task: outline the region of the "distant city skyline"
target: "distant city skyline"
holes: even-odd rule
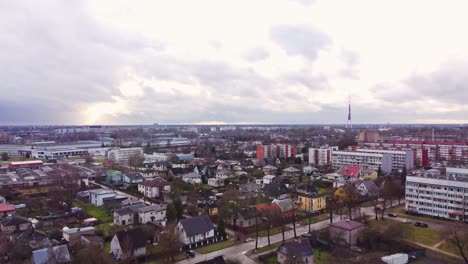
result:
[[[7,1],[0,4],[0,66],[0,125],[70,125],[181,124],[346,124],[348,117],[348,98],[352,97],[352,124],[466,124],[468,106],[468,37],[465,33],[467,1],[378,1],[366,0],[348,1],[326,0],[230,1],[211,0],[207,1],[84,1],[70,2],[46,1]]]

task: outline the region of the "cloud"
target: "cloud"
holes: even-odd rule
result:
[[[319,51],[329,45],[331,41],[327,35],[320,31],[310,26],[304,25],[279,25],[273,27],[271,30],[271,38],[276,43],[289,55],[299,55],[304,57],[309,60],[316,60]]]
[[[414,122],[445,120],[463,120],[466,112],[468,55],[465,48],[468,43],[462,28],[468,21],[462,14],[463,1],[447,5],[428,4],[426,13],[415,21],[414,14],[424,2],[409,3],[397,0],[390,5],[381,6],[365,0],[358,0],[352,3],[335,0],[320,1],[280,0],[268,3],[268,9],[263,2],[210,0],[194,3],[179,2],[161,3],[143,0],[131,5],[125,2],[86,1],[65,4],[58,0],[0,2],[0,62],[3,67],[0,73],[0,124],[91,124],[206,123],[212,122],[239,123],[342,123],[346,121],[348,94],[353,97],[353,119],[355,123]],[[436,21],[432,18],[442,10],[459,15]],[[402,6],[409,7],[396,22],[392,16]]]
[[[257,47],[248,51],[244,54],[244,58],[248,60],[249,61],[259,61],[268,58],[269,54],[267,50],[263,48],[259,47]]]

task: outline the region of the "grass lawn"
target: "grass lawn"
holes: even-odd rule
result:
[[[312,217],[311,221],[311,225],[312,224],[323,221],[329,219],[329,215],[327,214],[323,214],[318,216]],[[308,225],[309,223],[309,219],[307,219],[302,221],[302,225]]]
[[[93,227],[97,228],[96,229],[96,230],[100,230],[103,232],[103,236],[108,236],[112,235],[116,232],[125,228],[127,227],[123,226],[119,226],[115,225],[111,226],[110,223],[102,223]]]
[[[267,251],[274,249],[276,249],[284,242],[280,241],[275,243],[274,243],[269,246],[267,246],[261,247],[257,249],[256,254],[260,254]]]
[[[278,263],[277,259],[277,255],[272,255],[274,256],[271,256],[261,263],[268,264],[276,264]]]
[[[281,233],[282,231],[281,227],[275,227],[270,229],[270,236]],[[267,237],[268,235],[268,230],[264,230],[259,232],[259,237]],[[289,230],[291,230],[291,229],[285,226],[284,231],[285,229],[285,232]]]
[[[449,253],[456,254],[454,255],[459,255],[459,251],[458,249],[453,243],[449,242],[445,242],[438,248]]]
[[[430,246],[432,246],[439,242],[442,238],[440,231],[429,228],[425,228],[417,227],[412,224],[408,224],[402,223],[398,221],[390,219],[386,219],[385,221],[379,221],[379,223],[388,222],[393,222],[400,226],[406,230],[403,235],[404,238],[415,242]]]
[[[104,251],[105,253],[109,253],[110,251],[111,242],[109,241],[107,242],[105,242],[104,245]]]
[[[324,264],[328,263],[329,255],[330,257],[329,252],[321,250],[318,250],[316,247],[314,250],[314,264]]]
[[[202,184],[201,186],[200,184],[200,189],[203,190],[208,190],[213,189],[213,187],[207,184]]]
[[[77,201],[73,201],[73,206],[82,208],[84,211],[93,217],[97,218],[102,223],[106,223],[111,222],[113,221],[113,217],[107,213],[105,209],[93,206],[94,205],[84,204],[82,203]]]
[[[230,247],[234,246],[240,243],[239,241],[232,240],[228,240],[226,241],[225,241],[213,244],[196,249],[199,253],[204,254],[205,254],[219,250]]]

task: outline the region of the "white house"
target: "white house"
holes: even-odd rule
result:
[[[212,186],[213,187],[220,187],[224,186],[224,181],[225,181],[224,179],[216,178],[209,178],[208,181],[208,185]]]
[[[276,176],[272,175],[265,175],[263,178],[263,186],[270,184]]]
[[[102,206],[104,202],[104,199],[109,198],[114,198],[117,194],[115,191],[106,189],[95,189],[93,190],[89,190],[89,198],[91,203],[96,206]]]
[[[356,183],[356,189],[358,193],[362,196],[372,195],[376,195],[378,193],[379,189],[378,187],[373,180],[364,180],[364,181]]]
[[[135,224],[134,217],[135,213],[131,208],[127,207],[128,208],[121,208],[117,210],[114,211],[113,216],[113,223],[116,225],[130,225]]]
[[[214,177],[225,180],[226,179],[231,178],[232,176],[231,172],[227,170],[220,170],[216,171],[216,176]]]
[[[151,223],[155,223],[160,224],[164,226],[166,222],[166,213],[167,205],[162,205],[154,204],[154,205],[142,207],[138,209],[137,209],[139,217],[139,222],[142,224]]]
[[[116,232],[111,242],[110,249],[114,259],[120,259],[124,260],[130,257],[135,257],[144,256],[146,253],[146,241],[144,232],[139,228],[134,228],[136,229],[123,230]],[[128,242],[131,241],[131,243]]]
[[[185,245],[189,245],[199,242],[203,244],[203,242],[210,238],[213,238],[215,234],[214,231],[214,227],[210,219],[207,215],[201,215],[181,220],[177,225],[176,229],[178,230],[180,242]]]
[[[168,182],[164,179],[160,177],[157,177],[151,180],[146,180],[138,185],[138,191],[144,195],[146,197],[152,198],[156,198],[161,197],[162,193],[165,192],[170,192],[171,188],[170,183]]]
[[[194,184],[200,184],[202,182],[201,177],[199,174],[191,172],[191,173],[186,174],[182,176],[182,180],[187,183]]]

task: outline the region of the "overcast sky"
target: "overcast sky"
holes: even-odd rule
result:
[[[0,1],[0,124],[174,124],[255,123],[294,123],[306,124],[346,122],[348,97],[352,97],[353,123],[467,123],[468,97],[468,21],[466,1],[395,0],[391,1],[365,0],[308,0],[164,1],[32,1]]]

